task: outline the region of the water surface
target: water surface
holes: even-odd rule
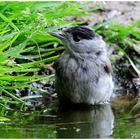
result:
[[[136,99],[128,98],[120,98],[113,101],[112,101],[111,105],[104,105],[96,106],[88,108],[79,108],[65,109],[59,108],[56,112],[55,108],[53,111],[52,107],[47,109],[44,113],[37,114],[33,116],[28,114],[27,121],[25,115],[22,119],[22,114],[20,118],[21,119],[17,118],[18,119],[13,122],[7,122],[5,123],[1,122],[0,127],[0,138],[140,138],[140,119],[139,114],[140,113],[136,112],[129,114],[137,100]]]

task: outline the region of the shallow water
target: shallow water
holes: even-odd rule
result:
[[[3,124],[2,122],[0,125],[0,138],[140,138],[140,119],[139,114],[135,112],[130,114],[130,112],[137,100],[136,99],[128,98],[120,98],[113,101],[112,101],[111,105],[103,105],[87,108],[81,108],[75,109],[77,108],[69,109],[63,109],[59,108],[57,111],[53,111],[51,108],[46,110],[41,114],[34,117],[29,117],[27,123],[25,120],[25,123],[20,123],[20,121],[24,121],[25,117],[23,120],[22,118],[16,121],[11,123],[9,122]]]

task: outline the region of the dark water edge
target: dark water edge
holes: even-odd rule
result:
[[[135,99],[131,98],[124,97],[117,99],[113,100],[111,104],[96,106],[91,108],[65,109],[60,108],[57,110],[52,107],[52,105],[50,109],[48,108],[41,113],[39,114],[33,115],[33,117],[28,114],[27,120],[26,122],[26,117],[21,118],[23,117],[21,116],[16,120],[15,118],[13,122],[4,122],[6,123],[1,122],[0,127],[0,138],[140,138],[140,119],[139,114],[138,112],[130,113],[134,105],[137,101],[136,97]]]

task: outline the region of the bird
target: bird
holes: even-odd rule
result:
[[[87,26],[74,26],[72,27],[68,27],[59,31],[55,32],[47,32],[51,35],[61,40],[61,41],[64,45],[65,50],[64,51],[57,60],[54,64],[55,72],[55,84],[56,92],[57,92],[60,103],[84,104],[89,105],[104,104],[109,103],[111,96],[113,92],[114,84],[112,78],[112,69],[108,54],[107,53],[107,46],[105,42],[102,37],[94,31],[91,27]]]

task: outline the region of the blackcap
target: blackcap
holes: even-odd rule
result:
[[[51,35],[60,39],[64,45],[65,49],[64,53],[61,55],[59,59],[55,62],[54,66],[56,70],[56,81],[55,86],[56,84],[56,90],[61,103],[66,103],[77,103],[90,104],[92,105],[105,103],[109,101],[114,87],[112,79],[112,70],[110,61],[107,54],[106,48],[106,44],[103,40],[101,36],[94,32],[91,28],[83,26],[78,26],[74,27],[70,27],[61,31],[57,32],[49,32]]]

